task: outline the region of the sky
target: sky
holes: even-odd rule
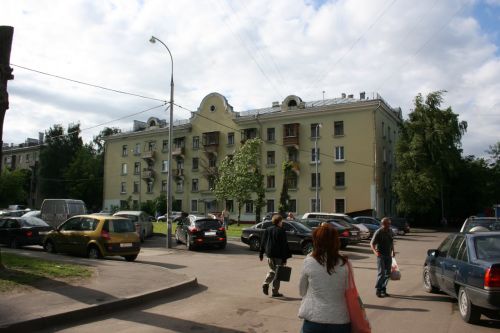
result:
[[[134,119],[146,121],[151,116],[168,118],[161,101],[120,94],[59,79],[28,70],[23,67],[92,84],[163,100],[169,100],[171,67],[170,57],[162,45],[148,42],[153,34],[171,49],[174,62],[175,102],[189,110],[196,110],[204,96],[212,92],[222,93],[237,112],[266,107],[293,94],[307,101],[329,98],[341,97],[342,92],[359,96],[359,92],[378,93],[393,107],[401,107],[405,118],[411,111],[415,95],[446,89],[444,107],[451,106],[460,119],[468,122],[468,129],[462,140],[464,155],[486,156],[487,147],[500,140],[500,0],[349,0],[341,1],[295,0],[196,0],[190,1],[134,0],[63,0],[0,0],[0,25],[15,26],[11,58],[15,79],[9,82],[10,106],[4,122],[4,142],[19,144],[56,124],[80,123],[83,138],[89,142],[105,125],[130,130]],[[191,112],[175,107],[175,119],[187,119]]]

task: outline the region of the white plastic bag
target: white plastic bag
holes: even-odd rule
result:
[[[401,279],[401,273],[398,265],[395,258],[393,256],[392,260],[391,271],[390,279],[395,281]]]

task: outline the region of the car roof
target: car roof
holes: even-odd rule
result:
[[[118,216],[109,216],[93,214],[86,214],[82,215],[77,215],[72,217],[81,217],[90,218],[94,218],[102,220],[121,220],[126,219],[126,218]]]
[[[458,233],[455,234],[464,234],[468,237],[473,238],[481,236],[489,235],[496,236],[500,236],[500,231],[486,231],[484,232],[476,232]]]
[[[136,216],[138,216],[143,213],[145,214],[145,212],[141,211],[136,211],[122,210],[124,211],[119,211],[113,214],[113,216],[115,216],[119,214],[138,215]]]

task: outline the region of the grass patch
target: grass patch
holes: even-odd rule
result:
[[[9,253],[2,252],[2,261],[6,269],[0,271],[0,292],[5,292],[21,286],[31,285],[37,282],[47,279],[75,279],[88,278],[92,276],[93,270],[87,267],[79,265],[62,263],[35,258],[31,258]]]
[[[227,236],[230,237],[241,237],[242,229],[245,228],[252,226],[248,224],[241,224],[239,227],[235,224],[232,225],[231,224],[229,228],[227,231]],[[153,222],[153,232],[156,233],[165,235],[167,230],[167,226],[165,222]],[[172,233],[175,233],[176,228],[176,224],[172,224]]]

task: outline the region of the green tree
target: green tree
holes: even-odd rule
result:
[[[96,136],[94,136],[92,143],[97,154],[99,155],[103,153],[104,149],[105,139],[109,136],[116,134],[121,133],[121,129],[113,127],[112,128],[108,127],[106,127]]]
[[[263,185],[262,176],[258,170],[259,164],[260,146],[262,142],[260,139],[251,139],[246,141],[240,149],[236,152],[232,158],[226,157],[220,164],[218,177],[215,183],[215,195],[218,201],[224,201],[230,198],[237,200],[238,210],[238,225],[240,224],[241,218],[241,209],[245,203],[252,200],[252,194],[257,193]]]
[[[283,216],[289,211],[289,203],[290,197],[288,193],[288,182],[290,175],[292,171],[292,162],[290,161],[285,161],[282,166],[283,174],[283,181],[282,188],[280,194],[280,199],[278,208],[278,212]]]
[[[167,212],[167,198],[165,194],[163,193],[155,199],[155,209],[157,214],[161,215],[165,215]]]
[[[403,122],[396,149],[396,156],[397,168],[393,186],[398,198],[397,208],[402,214],[411,214],[424,215],[439,211],[439,204],[443,202],[444,192],[448,187],[450,180],[450,176],[454,174],[460,162],[461,154],[461,139],[467,128],[467,123],[458,119],[458,115],[454,113],[450,107],[443,109],[439,108],[443,101],[443,91],[429,93],[426,98],[419,94],[415,98],[415,109],[409,114],[409,119]]]
[[[254,201],[256,217],[256,223],[257,223],[261,220],[262,208],[266,205],[265,198],[264,176],[264,174],[263,176],[259,168],[257,167],[255,171],[256,187],[255,191],[257,196],[255,201]]]
[[[0,177],[0,206],[7,206],[10,204],[21,204],[27,202],[29,187],[30,178],[31,172],[28,170],[16,170],[14,171],[4,170]]]
[[[499,141],[493,145],[490,145],[488,150],[486,151],[489,155],[490,153],[490,158],[493,166],[497,166],[500,167],[500,141]]]

